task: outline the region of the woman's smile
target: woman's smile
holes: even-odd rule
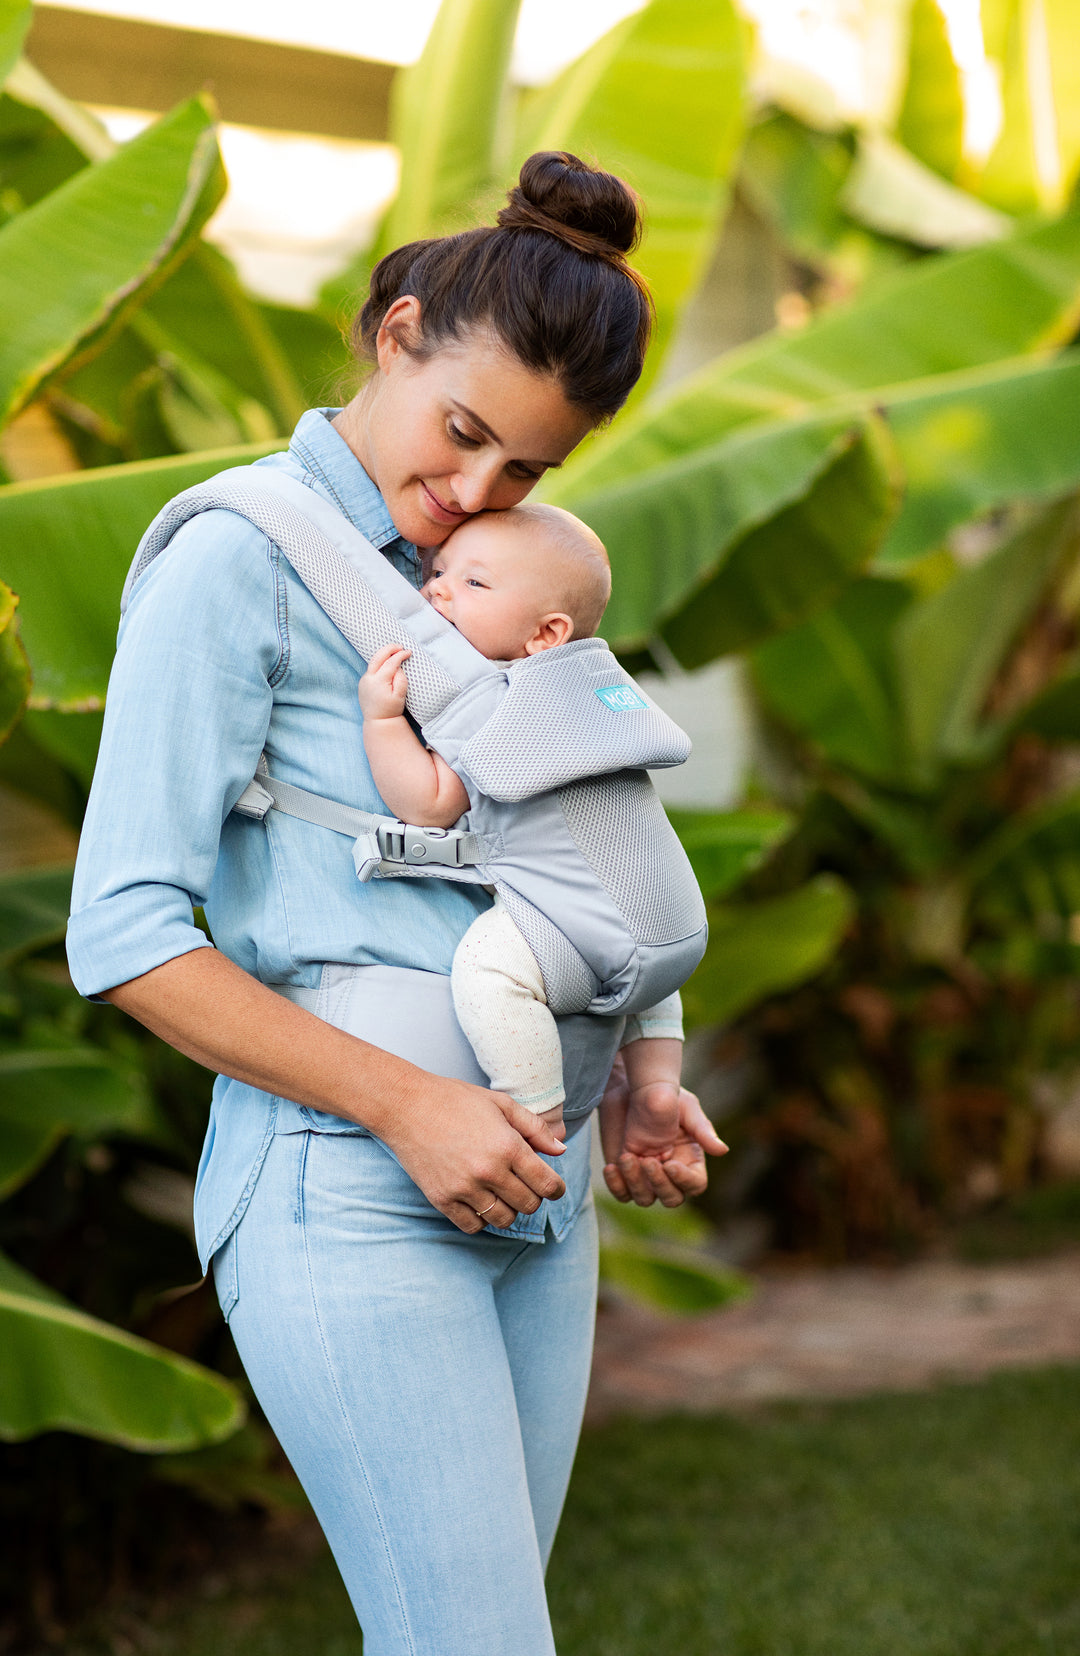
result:
[[[430,487],[421,480],[420,488],[425,499],[426,508],[435,521],[441,525],[451,524],[456,526],[472,514],[460,508],[447,505],[436,495]]]

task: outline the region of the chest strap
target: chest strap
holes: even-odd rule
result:
[[[354,839],[353,858],[359,880],[366,882],[384,865],[426,867],[434,865],[456,868],[476,865],[482,859],[477,835],[468,830],[419,826],[349,807],[271,777],[262,760],[257,774],[238,799],[233,809],[241,815],[262,821],[272,809]]]

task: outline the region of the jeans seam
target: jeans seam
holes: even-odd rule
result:
[[[400,1613],[402,1626],[411,1656],[416,1656],[416,1650],[387,1533],[375,1495],[340,1389],[320,1316],[309,1247],[303,1191],[307,1157],[313,1134],[303,1134],[298,1181],[299,1216],[303,1236],[304,1256],[313,1316],[328,1376],[380,1533]]]

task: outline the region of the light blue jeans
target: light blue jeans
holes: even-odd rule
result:
[[[365,1656],[554,1656],[543,1578],[567,1487],[580,1428],[590,1367],[596,1286],[596,1223],[590,1197],[560,1241],[507,1237],[490,1229],[467,1237],[433,1208],[381,1142],[370,1136],[310,1130],[275,1134],[243,1218],[213,1260],[218,1292],[250,1382],[327,1535],[364,1632]],[[587,1155],[588,1125],[583,1122],[564,1159]]]

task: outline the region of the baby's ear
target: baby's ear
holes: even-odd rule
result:
[[[574,624],[571,617],[563,613],[553,613],[542,617],[532,638],[525,642],[525,650],[528,655],[537,654],[567,642],[574,634]]]

